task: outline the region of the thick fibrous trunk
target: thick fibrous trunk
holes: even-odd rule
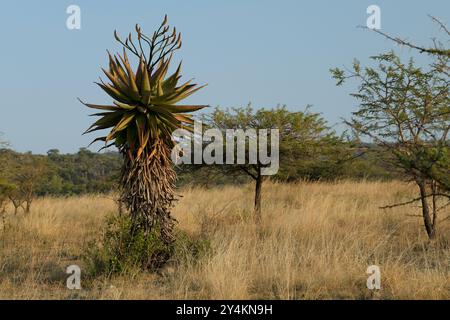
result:
[[[156,226],[160,229],[162,240],[167,244],[173,243],[173,231],[175,219],[171,217],[170,210],[175,199],[174,192],[176,176],[170,157],[171,151],[169,147],[163,143],[155,143],[150,147],[146,148],[140,157],[136,159],[131,158],[127,152],[122,152],[124,157],[124,164],[122,169],[121,182],[121,201],[125,206],[131,216],[134,229],[141,229],[148,233]]]

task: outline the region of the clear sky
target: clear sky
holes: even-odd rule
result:
[[[450,24],[450,0],[421,1],[401,0],[392,1],[370,0],[325,1],[273,0],[170,0],[160,1],[146,0],[114,1],[110,0],[32,1],[14,0],[0,3],[1,70],[0,83],[0,130],[16,150],[43,153],[55,147],[64,153],[77,151],[81,147],[87,146],[94,136],[81,134],[90,124],[89,110],[77,101],[76,96],[93,103],[107,104],[112,101],[93,83],[101,74],[100,67],[107,66],[106,49],[115,50],[120,49],[113,37],[113,29],[125,36],[138,22],[146,33],[151,34],[167,12],[171,26],[175,25],[183,37],[183,47],[177,54],[178,59],[183,59],[184,79],[195,78],[199,84],[210,84],[191,98],[189,102],[225,107],[242,106],[250,102],[256,107],[272,107],[284,103],[292,110],[302,110],[309,103],[339,130],[340,117],[348,117],[356,107],[355,102],[348,95],[353,89],[349,86],[338,88],[328,72],[331,67],[350,65],[354,57],[366,63],[368,57],[394,48],[405,56],[416,55],[410,51],[399,47],[372,32],[356,27],[366,24],[368,5],[375,4],[381,8],[381,31],[408,38],[420,44],[430,44],[433,36],[443,36],[427,16],[431,14]],[[66,7],[76,3],[81,9],[81,30],[69,30],[66,26]],[[90,148],[97,151],[99,145]]]

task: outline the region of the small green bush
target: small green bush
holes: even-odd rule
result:
[[[92,275],[102,274],[127,273],[140,269],[156,269],[166,260],[170,250],[158,237],[158,229],[154,228],[149,235],[140,230],[132,232],[131,225],[132,227],[131,219],[127,216],[115,215],[107,218],[105,230],[100,241],[94,241],[89,243],[87,250],[86,258],[89,270]]]
[[[113,274],[126,274],[138,272],[143,270],[150,271],[156,271],[170,261],[176,264],[188,261],[195,261],[208,252],[210,247],[209,242],[206,240],[193,238],[178,229],[176,232],[176,241],[170,245],[166,245],[160,240],[160,229],[156,225],[150,233],[146,234],[142,231],[131,232],[132,223],[130,217],[126,215],[114,215],[107,218],[105,230],[102,236],[99,240],[89,242],[86,251],[84,258],[87,266],[88,273],[92,276],[104,275],[109,276]]]

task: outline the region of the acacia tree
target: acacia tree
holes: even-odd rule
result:
[[[22,198],[24,202],[24,210],[26,214],[30,212],[32,203],[36,195],[36,190],[38,189],[39,185],[43,183],[49,171],[47,160],[45,158],[38,156],[33,157],[30,153],[22,157],[23,159],[16,171],[15,176],[13,180],[14,185],[16,186],[17,192],[21,194],[19,198]]]
[[[377,68],[367,67],[362,69],[359,62],[355,61],[352,69],[346,72],[337,68],[331,70],[339,85],[349,78],[356,78],[359,83],[357,92],[350,94],[360,102],[359,110],[354,112],[351,120],[346,122],[356,133],[369,138],[380,146],[381,150],[390,154],[389,162],[395,168],[401,171],[408,180],[414,181],[418,188],[418,197],[403,204],[421,201],[423,222],[429,239],[436,238],[439,210],[447,205],[439,206],[439,198],[450,198],[448,186],[450,159],[448,135],[450,128],[450,117],[448,59],[442,56],[427,71],[415,66],[412,59],[405,65],[393,52],[372,57],[378,64]],[[393,204],[384,208],[394,207]]]
[[[285,180],[290,180],[290,176],[307,178],[306,168],[310,169],[314,166],[322,165],[330,168],[337,164],[339,160],[344,158],[342,140],[334,134],[327,125],[325,120],[320,114],[311,112],[309,105],[304,112],[291,112],[284,106],[279,106],[273,109],[261,109],[255,110],[249,105],[245,107],[226,109],[216,108],[212,114],[205,117],[208,127],[219,128],[226,136],[226,131],[230,129],[240,129],[244,131],[248,129],[279,129],[279,171],[278,176],[282,175]],[[254,210],[257,221],[261,220],[262,190],[264,181],[271,176],[262,174],[262,170],[270,165],[261,162],[259,157],[256,164],[249,164],[249,154],[247,151],[245,164],[221,165],[220,168],[228,174],[243,174],[248,176],[255,182],[254,205]],[[268,151],[272,152],[269,131],[267,140],[269,144]],[[256,144],[259,153],[260,144]],[[248,137],[247,146],[251,143]]]
[[[105,141],[105,147],[116,145],[123,157],[123,164],[121,172],[120,185],[121,194],[120,199],[130,214],[132,221],[132,232],[142,229],[147,236],[155,226],[159,228],[161,240],[168,245],[173,242],[174,219],[169,212],[175,199],[174,191],[176,175],[171,160],[171,150],[174,145],[172,138],[173,131],[179,128],[189,129],[193,121],[188,113],[201,109],[205,105],[180,105],[176,104],[201,88],[189,81],[179,86],[181,63],[173,74],[166,77],[171,61],[173,52],[181,47],[181,34],[167,25],[167,15],[164,20],[151,37],[143,34],[140,27],[136,24],[137,42],[130,34],[124,41],[114,32],[115,38],[123,47],[123,54],[109,55],[109,70],[103,70],[110,83],[101,82],[97,84],[114,100],[112,105],[98,105],[85,103],[86,107],[103,110],[93,115],[101,117],[85,133],[110,128],[108,135],[97,138],[93,141]],[[135,73],[127,56],[127,51],[137,57],[139,62]]]
[[[39,186],[43,184],[48,174],[48,164],[46,158],[28,153],[23,154],[13,153],[11,154],[16,155],[12,158],[6,157],[2,158],[2,163],[0,164],[0,168],[2,173],[1,177],[4,182],[3,194],[7,196],[13,205],[15,213],[17,213],[19,208],[23,209],[25,213],[30,213],[32,202],[36,196]]]
[[[449,76],[448,60],[450,57],[450,50],[448,47],[450,31],[444,22],[434,16],[428,15],[431,19],[439,28],[439,29],[443,34],[443,39],[439,39],[433,38],[433,45],[431,46],[420,45],[409,41],[400,37],[395,37],[376,29],[371,30],[394,42],[400,46],[406,47],[417,51],[422,54],[427,54],[435,59],[432,63],[432,67],[440,73],[447,77]],[[450,193],[450,174],[448,174],[448,170],[436,170],[436,168],[445,168],[450,166],[447,162],[441,159],[438,163],[440,163],[432,168],[428,166],[417,169],[422,170],[422,174],[437,181],[443,189]],[[428,160],[428,162],[436,162],[432,155]],[[444,159],[448,159],[448,157],[444,157]]]

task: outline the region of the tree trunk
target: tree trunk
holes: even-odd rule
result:
[[[437,230],[437,213],[438,209],[437,204],[437,194],[436,196],[437,190],[437,186],[436,181],[432,181],[432,218],[433,234],[433,238],[437,237],[436,236]]]
[[[33,201],[29,200],[27,201],[26,202],[25,213],[29,213],[31,209],[31,202]]]
[[[21,205],[20,201],[18,199],[17,201],[12,197],[10,196],[9,198],[12,203],[14,207],[14,214],[17,215],[18,211],[18,209]]]
[[[431,241],[435,238],[435,226],[432,221],[430,214],[430,209],[428,204],[426,186],[425,181],[419,181],[417,183],[419,187],[421,200],[422,208],[422,212],[424,223],[425,228],[428,236]]]
[[[261,174],[261,170],[259,169],[258,168],[258,173],[256,179],[255,195],[254,204],[254,208],[255,218],[257,222],[261,222],[261,195],[262,191],[263,177]]]

